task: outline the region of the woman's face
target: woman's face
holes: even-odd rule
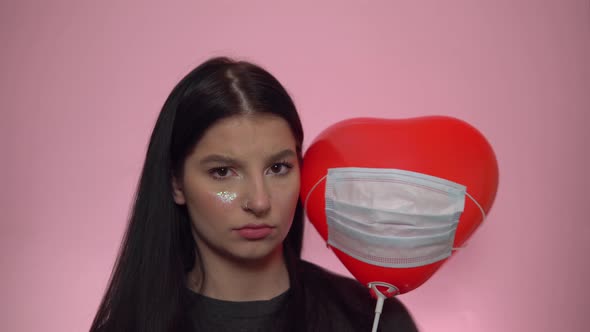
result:
[[[277,250],[281,250],[281,245],[291,227],[300,189],[300,171],[296,149],[296,143],[288,123],[278,116],[263,114],[235,116],[221,120],[208,129],[185,161],[182,179],[174,179],[174,199],[177,204],[186,205],[192,221],[193,233],[202,259],[206,261],[218,258],[242,261],[264,259]]]

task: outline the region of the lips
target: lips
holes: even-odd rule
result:
[[[249,224],[242,227],[234,229],[240,236],[248,240],[260,240],[266,238],[273,230],[275,228],[265,224]]]

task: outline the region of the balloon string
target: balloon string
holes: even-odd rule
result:
[[[375,314],[372,328],[372,332],[376,332],[379,324],[380,315],[381,315],[383,308],[384,301],[389,298],[398,294],[399,294],[399,289],[391,284],[383,282],[368,282],[368,287],[373,290],[375,295],[377,299],[375,310]],[[386,295],[382,293],[377,286],[387,287]]]
[[[375,314],[372,328],[372,332],[376,332],[378,327],[380,318],[381,312],[375,312]],[[384,299],[382,298],[377,299],[378,303],[383,303]]]
[[[304,204],[304,210],[307,215],[307,203],[312,193],[316,188],[327,176],[328,175],[325,175],[317,181],[312,187],[308,193],[305,199]]]
[[[482,222],[486,219],[486,215],[484,210],[480,204],[467,192],[466,191],[466,196],[470,198],[473,202],[479,209],[482,214]],[[466,247],[466,245],[463,245],[463,246],[456,248],[452,248],[453,251],[462,249]]]

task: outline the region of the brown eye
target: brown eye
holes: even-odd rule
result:
[[[231,176],[232,170],[228,167],[218,167],[209,170],[209,174],[215,179],[219,179],[220,180],[225,179]]]
[[[289,173],[289,171],[293,166],[292,164],[284,162],[280,162],[282,163],[278,163],[274,164],[268,169],[267,174],[281,176],[281,175],[285,175]]]

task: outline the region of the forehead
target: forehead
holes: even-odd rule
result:
[[[296,143],[289,125],[284,119],[275,115],[258,113],[233,116],[219,121],[209,128],[195,147],[193,152],[197,157],[212,154],[222,154],[230,156],[247,158],[248,156],[253,157],[274,153],[286,149],[292,149],[295,151]]]

